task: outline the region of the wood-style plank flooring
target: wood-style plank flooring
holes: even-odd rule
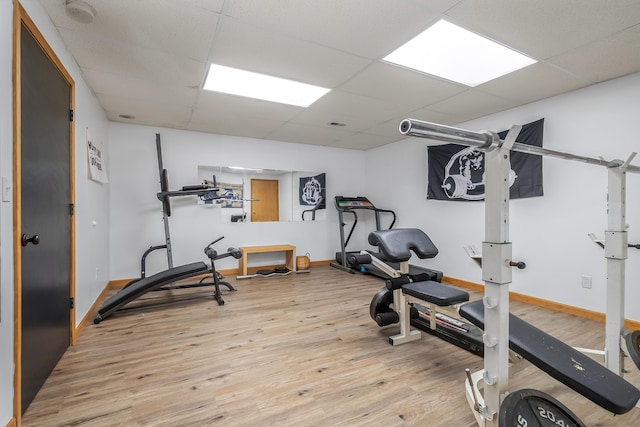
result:
[[[384,282],[371,276],[353,275],[328,267],[314,267],[306,274],[236,281],[234,277],[226,277],[239,291],[224,294],[226,304],[220,307],[211,297],[210,287],[152,293],[129,306],[146,306],[119,312],[98,325],[88,324],[74,346],[70,347],[22,419],[22,426],[423,426],[463,427],[476,425],[463,393],[464,369],[482,369],[482,359],[426,333],[419,341],[391,347],[386,338],[397,332],[398,326],[378,327],[369,315],[369,302]],[[537,388],[559,399],[590,426],[640,426],[640,408],[616,417],[531,366],[511,376],[510,389]],[[514,302],[511,310],[536,326],[573,345],[601,348],[604,341],[604,324]],[[627,379],[640,387],[640,373],[629,360]],[[152,300],[163,304],[149,306]]]

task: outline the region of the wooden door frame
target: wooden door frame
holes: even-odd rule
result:
[[[22,414],[21,408],[22,376],[22,283],[21,208],[22,203],[21,192],[21,79],[21,30],[22,24],[29,31],[49,59],[70,87],[70,110],[75,110],[75,82],[37,27],[17,0],[13,0],[13,153],[13,220],[14,298],[14,391],[13,407],[14,418],[19,427]],[[70,135],[69,141],[70,147],[69,171],[70,187],[70,203],[75,206],[75,122],[69,121]],[[70,215],[70,298],[75,298],[76,273],[75,268],[75,215]],[[75,305],[70,311],[70,346],[76,342],[75,313]]]

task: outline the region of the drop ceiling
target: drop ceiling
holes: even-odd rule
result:
[[[84,0],[96,10],[93,23],[81,24],[65,15],[65,0],[40,0],[98,99],[111,121],[289,142],[364,150],[404,139],[397,130],[400,120],[409,117],[451,125],[640,71],[640,0],[322,0]],[[383,57],[442,18],[511,47],[539,61],[535,64],[473,88],[382,62]],[[329,93],[307,108],[297,107],[201,90],[210,62],[331,88]]]

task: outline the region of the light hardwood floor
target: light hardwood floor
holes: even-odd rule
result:
[[[378,327],[369,315],[369,302],[383,282],[370,276],[353,275],[328,267],[313,267],[309,274],[235,281],[234,277],[226,277],[239,291],[232,293],[224,291],[225,306],[217,306],[208,288],[155,292],[144,297],[146,307],[119,312],[98,325],[87,325],[74,346],[70,347],[22,419],[22,426],[411,426],[437,426],[460,427],[476,425],[463,393],[464,368],[481,369],[482,359],[426,333],[421,340],[392,348],[386,338],[397,331],[398,326]],[[511,376],[510,390],[532,387],[549,393],[569,407],[589,426],[640,426],[640,409],[615,417],[532,366]],[[604,324],[512,301],[512,311],[533,324],[572,345],[601,348],[604,340]],[[640,373],[629,361],[627,379],[640,387]],[[148,307],[152,300],[163,304]],[[140,306],[142,300],[129,306]]]

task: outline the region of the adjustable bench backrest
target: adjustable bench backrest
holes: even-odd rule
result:
[[[405,229],[398,229],[374,231],[369,234],[368,240],[371,245],[377,246],[387,259],[392,262],[404,262],[409,260],[412,255],[411,250],[421,259],[432,258],[438,254],[438,250],[431,240],[422,230],[414,228],[409,228]]]

